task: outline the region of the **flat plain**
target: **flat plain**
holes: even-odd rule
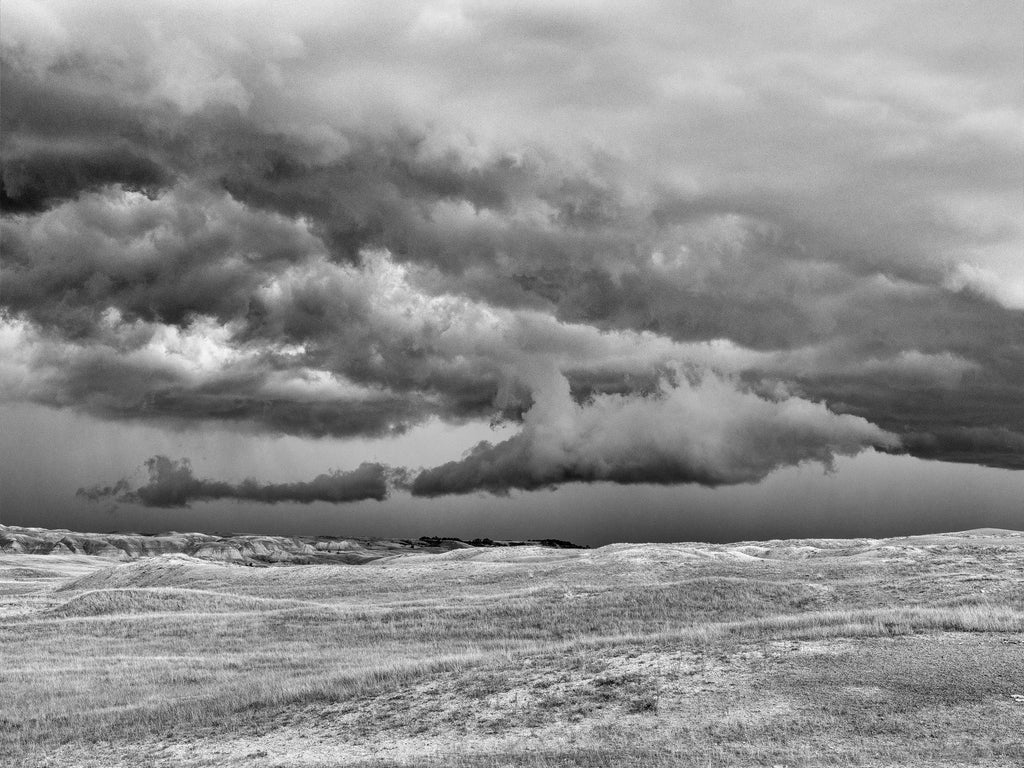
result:
[[[464,547],[426,553],[398,550],[358,564],[290,564],[253,568],[173,553],[122,561],[80,554],[0,553],[0,764],[15,766],[248,766],[284,768],[342,766],[895,766],[1024,765],[1024,532],[989,530],[887,539],[765,541],[733,544],[617,544],[588,551],[542,547]]]

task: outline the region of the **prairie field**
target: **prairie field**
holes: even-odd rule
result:
[[[1024,765],[1024,534],[996,529],[959,533],[887,539],[766,541],[735,544],[618,544],[587,551],[541,547],[459,548],[443,553],[402,552],[361,564],[279,565],[255,568],[168,553],[121,563],[82,554],[0,554],[0,764],[14,766],[250,766],[284,768],[342,766],[896,766]]]

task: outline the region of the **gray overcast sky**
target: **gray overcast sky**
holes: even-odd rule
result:
[[[586,541],[884,534],[993,525],[1024,528],[1024,124],[1021,8],[1015,3],[371,3],[7,2],[0,6],[3,272],[0,281],[0,522],[86,528],[203,528],[389,535],[550,536]]]

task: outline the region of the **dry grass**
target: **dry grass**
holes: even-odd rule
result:
[[[949,536],[936,542],[831,542],[812,551],[803,543],[757,548],[614,547],[592,552],[519,552],[400,558],[364,566],[296,566],[252,570],[169,556],[115,566],[82,558],[11,556],[0,559],[0,691],[0,759],[10,765],[258,765],[587,766],[652,765],[1018,765],[1024,757],[1024,585],[1024,546],[1015,540]]]
[[[83,592],[49,611],[49,615],[61,618],[168,612],[173,613],[223,613],[270,610],[275,608],[302,607],[303,603],[296,601],[237,596],[205,590],[151,587],[131,589],[126,588],[95,590]]]

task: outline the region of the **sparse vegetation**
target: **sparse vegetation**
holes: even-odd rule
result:
[[[1024,536],[992,533],[874,542],[770,542],[770,546],[620,545],[592,551],[541,550],[535,547],[472,549],[383,559],[361,566],[296,565],[259,569],[203,562],[177,555],[117,564],[77,555],[15,555],[0,557],[0,762],[25,766],[234,765],[484,766],[931,765],[1017,765],[1024,759],[1024,583]]]

